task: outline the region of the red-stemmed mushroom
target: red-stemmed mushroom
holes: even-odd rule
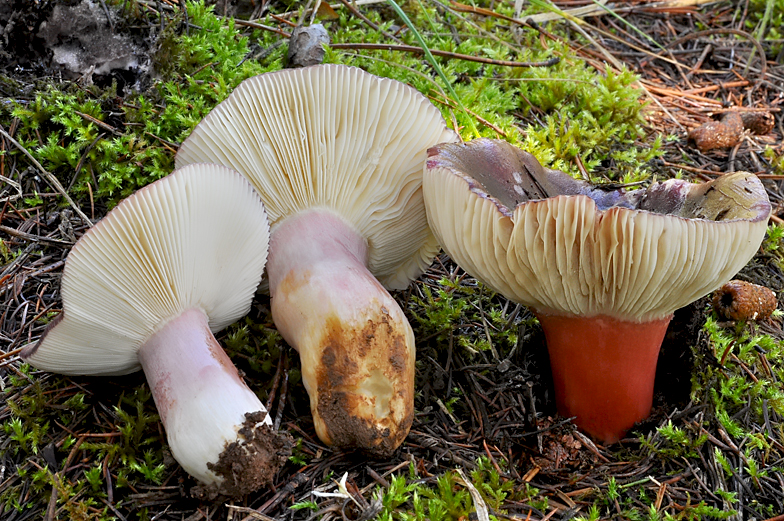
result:
[[[290,453],[290,436],[273,433],[266,409],[245,383],[213,335],[247,313],[264,269],[268,247],[269,228],[263,204],[246,179],[222,165],[193,165],[183,168],[127,197],[75,243],[67,258],[62,279],[63,311],[47,328],[39,341],[24,348],[21,357],[39,369],[70,375],[121,375],[144,369],[174,457],[186,471],[200,481],[206,492],[239,497],[269,482]]]
[[[507,297],[530,307],[543,325],[550,356],[559,413],[575,419],[577,425],[603,443],[615,442],[650,412],[656,364],[661,343],[674,310],[706,295],[726,282],[754,256],[764,236],[771,207],[760,179],[749,173],[728,174],[701,185],[673,179],[634,191],[604,190],[554,170],[543,168],[532,155],[502,141],[479,139],[466,144],[443,144],[430,149],[423,180],[429,222],[444,248],[461,267]]]
[[[422,169],[429,146],[456,139],[437,109],[418,91],[400,82],[371,75],[353,66],[325,65],[258,75],[243,82],[195,128],[178,150],[176,165],[210,161],[230,166],[248,177],[261,195],[271,221],[271,244],[267,271],[273,319],[284,339],[300,353],[304,385],[308,391],[316,432],[325,443],[343,448],[357,448],[378,456],[386,456],[401,444],[412,424],[415,350],[413,333],[405,315],[386,289],[403,289],[429,265],[439,248],[428,226],[422,195]]]

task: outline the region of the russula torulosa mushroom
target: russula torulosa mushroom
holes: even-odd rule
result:
[[[270,255],[267,266],[272,315],[279,332],[300,354],[304,384],[308,392],[317,435],[327,444],[343,448],[358,448],[373,455],[386,456],[401,444],[413,421],[414,335],[400,307],[385,289],[403,289],[429,265],[439,248],[427,222],[422,195],[422,169],[429,146],[456,139],[436,108],[420,92],[402,83],[372,75],[354,67],[323,65],[258,75],[243,82],[199,124],[181,146],[175,159],[178,166],[196,162],[227,164],[249,178],[265,202],[271,225]]]
[[[673,311],[719,288],[754,256],[764,236],[771,207],[762,184],[756,176],[746,173],[727,174],[702,185],[674,179],[633,191],[602,190],[557,171],[543,168],[532,155],[502,141],[479,139],[466,144],[443,144],[430,149],[423,182],[429,221],[442,246],[462,268],[507,297],[530,307],[542,324],[550,355],[559,414],[575,418],[578,426],[602,442],[615,442],[650,412],[658,352]]]
[[[268,223],[262,202],[247,180],[234,171],[220,165],[191,165],[151,184],[122,201],[75,244],[67,258],[62,279],[63,312],[48,327],[39,341],[24,348],[21,357],[39,369],[72,375],[123,375],[143,368],[175,459],[211,493],[237,496],[253,491],[271,480],[290,452],[291,444],[287,435],[273,433],[266,409],[239,376],[238,371],[212,335],[246,314],[263,273],[268,247]]]

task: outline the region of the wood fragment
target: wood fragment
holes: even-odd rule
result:
[[[468,55],[435,49],[429,49],[433,55],[443,57],[488,64],[509,67],[547,67],[555,65],[560,62],[560,58],[556,57],[540,62],[523,62],[504,60],[498,60],[476,56],[472,56]],[[381,50],[407,52],[418,54],[424,54],[425,50],[420,47],[407,45],[364,43],[334,43],[329,46],[334,49],[369,50]]]
[[[776,308],[777,304],[776,294],[767,287],[740,280],[731,280],[716,291],[713,296],[712,302],[713,308],[722,319],[740,321],[759,321],[768,318]]]
[[[687,136],[687,141],[695,146],[703,153],[710,150],[717,149],[730,148],[738,144],[742,136],[743,128],[743,122],[739,113],[735,112],[728,112],[718,121],[711,121],[691,130]]]

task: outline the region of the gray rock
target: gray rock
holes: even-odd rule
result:
[[[291,35],[287,58],[288,60],[287,67],[292,68],[314,65],[322,63],[325,55],[323,44],[330,44],[330,39],[326,30],[321,24],[314,24],[307,27],[299,27],[295,28]]]

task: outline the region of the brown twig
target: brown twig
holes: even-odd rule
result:
[[[233,22],[237,25],[253,28],[275,33],[286,38],[290,38],[291,34],[277,28],[253,22],[235,18]]]
[[[545,61],[535,62],[522,62],[493,59],[456,53],[434,49],[430,49],[431,53],[436,56],[508,67],[548,67],[557,64],[561,58],[555,57]],[[424,54],[424,49],[415,46],[387,44],[361,43],[337,43],[329,45],[334,49],[367,50],[381,50],[407,52],[418,54]]]
[[[69,246],[73,245],[73,242],[60,239],[56,239],[23,232],[7,226],[0,224],[0,230],[12,236],[31,241],[43,242],[47,242],[55,244]]]
[[[391,39],[399,43],[403,43],[400,39],[384,30],[377,25],[368,18],[363,14],[354,6],[347,0],[339,0],[353,15],[359,18],[366,24],[374,30],[380,33],[386,37]]]
[[[0,133],[4,137],[14,146],[24,154],[44,176],[56,191],[62,195],[73,209],[82,219],[89,228],[93,226],[92,222],[67,193],[57,178],[43,167],[26,148],[19,143],[12,137],[0,126]]]
[[[84,119],[88,121],[93,123],[104,130],[108,131],[117,136],[122,135],[122,133],[112,126],[88,114],[77,111],[73,111],[78,115]]]

